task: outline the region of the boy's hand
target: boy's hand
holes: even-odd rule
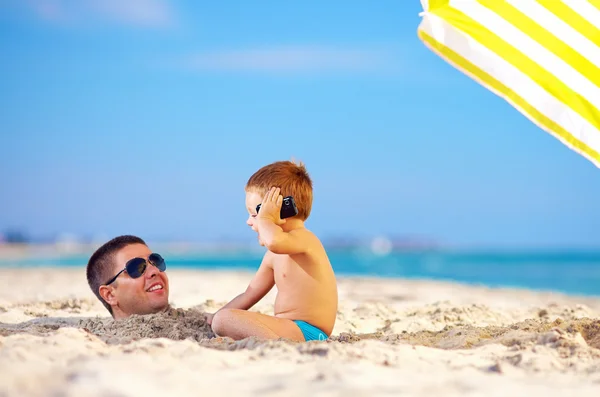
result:
[[[206,321],[208,325],[212,325],[212,321],[214,316],[214,313],[205,313],[205,315]]]
[[[262,219],[270,220],[277,225],[281,225],[286,222],[280,218],[280,214],[282,205],[283,197],[280,193],[280,188],[272,187],[265,195],[262,202],[257,218]]]

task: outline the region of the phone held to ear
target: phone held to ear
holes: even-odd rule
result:
[[[280,217],[282,219],[284,219],[292,217],[298,214],[297,206],[292,196],[288,196],[283,198],[282,207],[281,206]],[[257,215],[262,204],[258,204],[256,208],[256,213],[257,211]]]

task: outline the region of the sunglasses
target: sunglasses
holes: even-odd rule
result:
[[[152,253],[147,260],[144,258],[137,257],[130,260],[126,263],[125,267],[112,278],[104,285],[112,284],[122,272],[126,271],[129,276],[134,279],[139,277],[143,275],[147,268],[148,262],[158,268],[162,272],[166,270],[166,264],[162,256],[156,253]]]

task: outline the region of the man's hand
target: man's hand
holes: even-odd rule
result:
[[[265,195],[261,204],[257,218],[261,220],[268,220],[279,226],[286,222],[280,218],[280,214],[283,200],[283,197],[280,193],[280,188],[272,187]]]
[[[214,313],[205,313],[205,315],[206,321],[208,325],[212,325],[213,317],[214,317]]]

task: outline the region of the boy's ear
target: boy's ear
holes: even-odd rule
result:
[[[117,304],[118,302],[116,295],[114,292],[114,288],[110,286],[108,286],[102,285],[104,286],[100,286],[99,291],[100,295],[109,305],[113,306]]]

